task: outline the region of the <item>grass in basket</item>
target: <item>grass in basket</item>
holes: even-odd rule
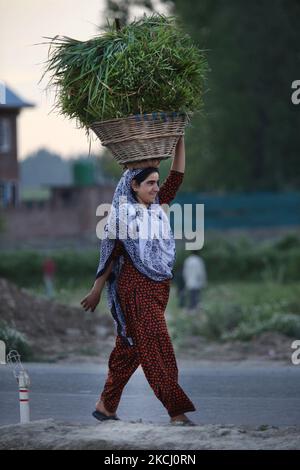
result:
[[[55,88],[55,108],[61,114],[71,118],[75,118],[79,127],[85,127],[88,133],[90,124],[96,121],[127,117],[136,113],[165,112],[192,112],[202,109],[206,75],[209,69],[204,52],[198,48],[184,31],[175,16],[166,16],[156,13],[149,16],[145,15],[119,30],[107,20],[107,26],[102,33],[86,41],[81,41],[65,36],[56,36],[49,41],[48,59],[40,82],[46,74],[51,74],[47,88]]]

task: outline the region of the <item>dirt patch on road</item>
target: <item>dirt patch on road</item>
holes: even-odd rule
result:
[[[221,361],[243,361],[247,360],[262,361],[280,361],[291,365],[291,356],[294,351],[291,347],[293,339],[282,334],[274,332],[265,332],[250,341],[211,342],[202,337],[196,336],[189,337],[182,341],[177,351],[177,356],[183,359],[198,360]]]
[[[67,358],[71,356],[100,356],[108,354],[114,341],[114,324],[112,318],[108,315],[101,316],[89,313],[80,308],[65,305],[30,294],[25,289],[21,289],[12,283],[0,278],[0,318],[8,325],[25,335],[34,355],[34,360],[44,360],[48,361]]]

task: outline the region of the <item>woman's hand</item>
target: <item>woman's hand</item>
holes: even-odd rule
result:
[[[96,308],[100,301],[101,295],[101,290],[93,288],[92,288],[89,294],[80,301],[82,302],[80,302],[86,312],[87,311],[91,308],[91,312],[94,312],[95,308]]]

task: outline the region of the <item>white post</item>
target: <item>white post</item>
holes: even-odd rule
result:
[[[0,365],[5,365],[6,363],[6,345],[4,341],[0,340]]]
[[[19,389],[20,417],[20,423],[22,424],[30,422],[29,394],[28,388],[30,384],[30,380],[29,376],[27,372],[24,368],[20,360],[20,354],[15,350],[11,350],[7,356],[7,363],[12,370],[15,377],[17,381]]]
[[[30,422],[30,418],[29,397],[29,392],[28,388],[30,383],[28,375],[25,370],[21,370],[19,374],[18,380],[19,390],[20,414],[20,423],[23,424]]]

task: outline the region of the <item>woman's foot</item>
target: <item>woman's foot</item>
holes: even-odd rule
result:
[[[182,414],[171,418],[170,423],[173,425],[182,425],[195,426],[195,422],[194,424],[188,417],[183,414]]]
[[[102,401],[100,400],[99,399],[96,403],[96,407],[95,405],[97,411],[99,411],[107,416],[115,416],[115,413],[112,413],[107,410],[106,409]]]

